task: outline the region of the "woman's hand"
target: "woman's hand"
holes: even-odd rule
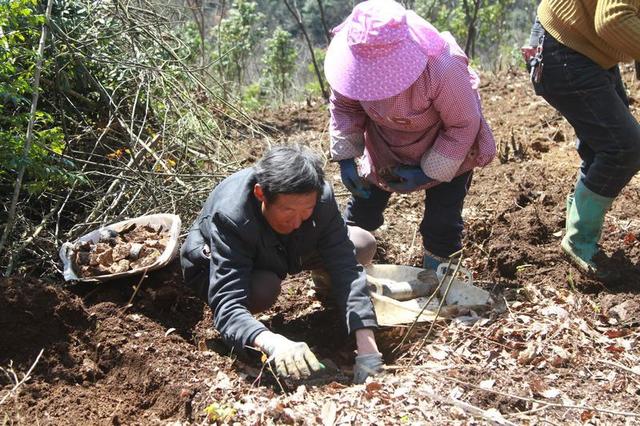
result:
[[[426,175],[419,166],[398,165],[393,169],[393,173],[400,178],[400,182],[387,182],[388,186],[395,191],[402,192],[407,192],[412,191],[421,186],[433,181],[433,179]]]
[[[367,183],[362,180],[358,174],[354,158],[349,159],[344,159],[339,161],[342,182],[353,195],[362,198],[367,199],[370,197],[371,193]]]

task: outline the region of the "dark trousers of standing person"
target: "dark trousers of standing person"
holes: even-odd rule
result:
[[[640,125],[629,109],[629,101],[623,84],[618,66],[608,69],[604,69],[588,57],[564,45],[546,32],[543,47],[543,67],[541,81],[533,84],[535,91],[564,116],[573,127],[578,138],[577,149],[582,161],[580,169],[580,179],[588,189],[604,197],[615,198],[640,169]]]
[[[472,179],[472,172],[468,171],[449,182],[444,182],[434,187],[425,190],[424,209],[424,215],[419,229],[422,236],[424,249],[439,257],[445,258],[458,251],[462,248],[462,235],[463,229],[462,210],[464,201]],[[362,228],[368,231],[376,231],[384,222],[384,212],[388,204],[391,193],[372,185],[370,197],[366,199],[360,197],[352,196],[347,205],[344,213],[345,219],[348,225]]]
[[[586,56],[562,44],[547,32],[544,38],[541,80],[533,83],[535,91],[563,115],[573,127],[578,138],[577,149],[582,161],[574,191],[567,197],[566,232],[561,244],[562,249],[582,272],[604,279],[615,277],[615,272],[601,268],[596,261],[605,216],[615,198],[640,169],[640,125],[629,110],[629,103],[618,66],[606,70]]]

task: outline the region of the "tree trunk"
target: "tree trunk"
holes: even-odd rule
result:
[[[467,37],[464,50],[467,57],[471,58],[473,53],[472,46],[475,44],[476,30],[475,26],[479,9],[480,9],[482,0],[475,0],[474,8],[472,17],[469,10],[467,1],[465,0],[465,13],[467,16],[468,28]]]
[[[424,16],[425,19],[430,20],[434,18],[433,16],[433,12],[437,3],[437,0],[433,0],[429,6],[426,13],[426,16]]]
[[[318,5],[320,13],[320,17],[324,32],[327,45],[330,43],[331,34],[326,22],[324,8],[322,0],[317,0]]]
[[[203,7],[203,4],[201,0],[187,0],[188,7],[189,7],[193,15],[194,20],[197,27],[200,38],[200,73],[204,76],[206,60],[205,37],[206,37],[205,32],[205,19]]]
[[[297,6],[296,0],[283,0],[287,8],[290,12],[296,21],[304,37],[309,50],[311,55],[312,62],[316,76],[318,80],[322,94],[325,100],[329,98],[328,92],[325,87],[324,80],[316,59],[312,44],[302,20],[302,17]]]
[[[220,36],[221,32],[222,22],[224,18],[225,8],[225,0],[222,0],[220,8],[220,18],[219,18],[217,31],[218,33],[217,38],[218,38],[217,42],[218,58],[221,58],[222,54],[220,47]],[[222,96],[224,101],[227,102],[228,96],[225,82],[224,80],[225,76],[219,59],[219,62],[216,68],[217,68],[220,80],[220,85],[222,89]]]

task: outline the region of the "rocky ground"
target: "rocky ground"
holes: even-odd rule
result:
[[[259,318],[275,331],[307,343],[334,370],[330,375],[301,384],[276,382],[263,367],[259,355],[229,354],[211,327],[211,313],[205,305],[183,288],[177,262],[147,276],[129,305],[138,280],[64,286],[62,279],[46,281],[14,277],[0,281],[0,417],[1,424],[188,424],[193,423],[284,424],[640,424],[640,359],[638,347],[640,318],[640,178],[636,177],[618,198],[606,219],[602,245],[621,278],[606,284],[583,276],[567,262],[558,249],[564,227],[564,204],[578,165],[573,131],[559,115],[534,95],[524,74],[485,75],[481,91],[485,112],[500,145],[500,156],[489,166],[476,172],[464,213],[466,225],[464,265],[474,271],[475,283],[507,303],[506,310],[472,322],[462,319],[438,321],[430,332],[423,325],[400,353],[391,351],[404,329],[384,329],[380,335],[387,362],[387,372],[364,385],[351,385],[353,344],[343,330],[338,313],[315,300],[306,273],[286,280],[281,298],[274,308]],[[421,195],[393,196],[384,225],[377,233],[380,244],[375,262],[418,265],[421,257],[420,239],[416,235],[422,212]],[[282,108],[261,118],[280,141],[304,143],[326,151],[327,114],[324,105]],[[631,91],[632,109],[639,118],[640,84],[632,81],[630,69],[624,75]],[[342,203],[347,199],[335,166],[327,162],[327,172]]]

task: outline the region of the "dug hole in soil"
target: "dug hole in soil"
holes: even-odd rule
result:
[[[562,256],[559,246],[564,230],[565,197],[571,187],[579,163],[570,126],[540,98],[534,97],[524,74],[485,75],[481,92],[484,110],[500,146],[500,154],[488,168],[476,170],[464,213],[466,227],[464,265],[474,271],[475,282],[508,302],[507,312],[471,323],[455,320],[438,323],[424,348],[417,350],[426,331],[416,334],[405,352],[391,356],[389,347],[383,347],[390,370],[363,387],[350,385],[354,343],[347,337],[338,312],[314,299],[307,273],[287,279],[277,306],[259,317],[268,327],[294,340],[304,340],[332,370],[332,376],[300,386],[274,381],[262,368],[259,355],[230,354],[212,328],[211,310],[183,287],[178,261],[142,277],[99,284],[64,285],[62,279],[41,280],[16,277],[0,280],[0,398],[0,418],[4,423],[77,424],[124,424],[225,422],[242,424],[347,422],[356,424],[486,422],[581,424],[588,423],[631,424],[639,421],[640,377],[638,342],[640,318],[639,177],[634,178],[614,204],[606,219],[601,245],[621,277],[607,284],[583,276]],[[418,229],[423,207],[421,194],[392,196],[385,224],[376,234],[379,244],[375,262],[419,266],[422,253]],[[260,118],[281,142],[297,141],[326,153],[327,108],[322,104],[312,107],[287,107]],[[328,162],[326,170],[342,205],[348,199],[334,164]],[[639,87],[625,68],[625,79],[631,91],[632,109],[638,118]],[[29,379],[10,394],[16,382],[33,366]],[[141,286],[129,306],[136,284]],[[181,218],[186,225],[194,218]]]

